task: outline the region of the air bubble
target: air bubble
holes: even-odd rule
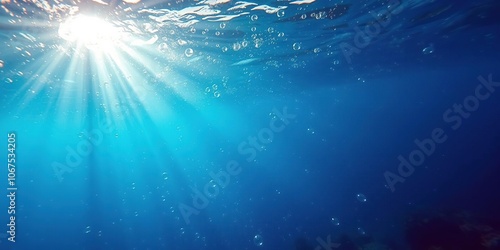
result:
[[[191,57],[194,53],[193,49],[189,48],[188,47],[185,51],[185,55],[188,57]]]
[[[294,43],[292,47],[293,47],[293,50],[300,50],[301,48],[301,44],[299,43]]]
[[[253,239],[254,244],[257,246],[262,246],[263,244],[263,239],[261,235],[255,235]]]
[[[430,54],[434,53],[434,45],[431,43],[430,45],[422,50],[423,54]]]
[[[357,197],[356,195],[358,201],[361,202],[366,202],[367,200],[366,196],[365,195],[360,193],[361,194],[357,194]]]
[[[241,48],[241,47],[240,43],[234,43],[233,46],[233,50],[236,51],[240,50]]]
[[[251,16],[251,20],[254,21],[258,20],[258,16],[254,14],[254,15]]]
[[[160,43],[158,46],[158,50],[161,52],[165,52],[167,50],[168,46],[166,43]]]
[[[339,226],[340,224],[339,220],[337,219],[339,218],[332,217],[331,219],[331,223],[336,226]]]
[[[285,11],[284,10],[280,10],[277,12],[277,16],[279,17],[283,17],[285,15]]]

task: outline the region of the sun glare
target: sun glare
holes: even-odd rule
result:
[[[90,49],[107,49],[116,45],[120,38],[121,34],[121,29],[100,18],[91,16],[83,15],[82,14],[71,17],[61,24],[58,31],[59,36],[65,40],[72,43],[77,43],[78,45],[82,45]]]

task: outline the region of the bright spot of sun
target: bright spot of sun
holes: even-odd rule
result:
[[[68,42],[77,43],[78,45],[82,45],[90,49],[108,49],[118,42],[122,33],[120,28],[104,20],[97,17],[79,14],[68,19],[60,25],[58,32],[59,36]]]

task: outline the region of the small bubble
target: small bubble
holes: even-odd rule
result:
[[[247,41],[243,41],[241,44],[244,48],[248,46],[248,42]]]
[[[302,19],[306,19],[307,17],[307,15],[306,14],[302,14],[300,18]]]
[[[256,27],[252,27],[251,30],[253,32],[257,31],[256,30]]]
[[[258,20],[258,16],[254,14],[254,15],[251,16],[251,20],[254,21]]]
[[[255,235],[253,239],[254,244],[257,246],[262,246],[263,244],[263,239],[261,235]]]
[[[223,29],[227,26],[226,25],[223,21],[222,24],[221,22],[219,26],[222,30]]]
[[[214,97],[217,98],[221,97],[220,96],[220,92],[219,91],[215,91],[214,93]]]
[[[209,93],[211,90],[211,88],[210,87],[206,87],[205,92]]]
[[[254,42],[255,49],[256,48],[260,48],[261,47],[263,43],[262,40],[258,39],[257,38]]]
[[[218,31],[216,31],[215,34],[216,36],[220,36],[221,33]]]
[[[158,46],[158,50],[161,52],[165,52],[167,50],[168,46],[166,43],[160,43]]]
[[[313,52],[316,53],[322,52],[321,51],[321,49],[319,48],[314,48]]]
[[[274,32],[274,28],[272,27],[270,27],[267,29],[268,33],[273,33]]]
[[[278,32],[278,37],[284,37],[285,33],[284,32],[280,32],[279,34]]]
[[[364,229],[360,227],[358,227],[357,230],[360,235],[365,235],[366,233]]]
[[[301,48],[301,44],[299,43],[294,43],[292,47],[293,47],[293,50],[300,50]]]
[[[166,180],[168,179],[168,174],[165,172],[163,172],[162,175],[163,179]]]
[[[185,55],[188,57],[191,57],[194,53],[193,49],[189,48],[188,47],[185,51]]]
[[[87,234],[91,232],[91,228],[92,227],[88,226],[86,227],[84,232]]]
[[[277,17],[283,17],[285,15],[285,11],[283,10],[279,10],[277,13]]]
[[[326,16],[326,12],[320,11],[322,12],[320,12],[316,15],[316,19],[324,19]]]
[[[337,219],[339,218],[332,217],[331,219],[331,223],[336,226],[339,226],[340,224],[339,220]]]
[[[4,66],[4,61],[0,60],[0,68],[3,68]]]
[[[212,87],[213,90],[217,90],[218,89],[218,85],[217,84],[213,84]]]
[[[234,43],[233,46],[233,50],[236,51],[240,50],[241,48],[241,47],[240,43]]]
[[[366,202],[367,200],[366,196],[363,194],[359,193],[358,195],[357,193],[357,197],[356,195],[358,201],[361,202]]]
[[[179,45],[181,45],[182,46],[187,44],[188,43],[184,40],[180,39],[177,40],[179,41],[177,41]]]
[[[423,54],[430,54],[434,53],[434,45],[431,43],[430,45],[422,50]]]
[[[196,31],[197,30],[193,27],[191,27],[190,30],[191,33],[195,33]]]
[[[228,50],[229,49],[225,46],[222,47],[222,52],[227,52]]]

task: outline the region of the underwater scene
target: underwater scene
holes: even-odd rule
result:
[[[500,0],[457,1],[445,0],[115,0],[0,0],[0,249],[11,250],[407,250],[500,250]]]

